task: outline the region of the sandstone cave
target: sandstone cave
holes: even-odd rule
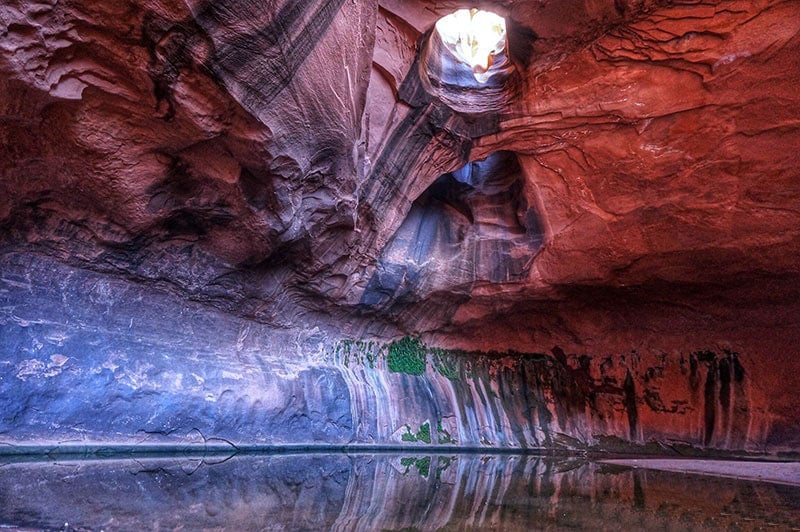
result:
[[[800,1],[788,0],[2,0],[0,18],[0,528],[35,530],[463,530],[660,529],[797,529],[800,513]]]

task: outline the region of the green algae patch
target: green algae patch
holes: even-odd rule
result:
[[[405,427],[406,428],[406,432],[401,436],[401,440],[407,442],[412,442],[412,443],[417,441],[416,434],[412,433],[410,428],[407,424]]]
[[[432,442],[431,435],[430,423],[427,421],[421,425],[416,433],[412,433],[410,425],[405,425],[406,432],[401,435],[401,440],[407,442],[415,443],[416,442],[421,442],[429,444]]]
[[[419,430],[416,436],[418,440],[430,444],[431,440],[430,423],[426,422],[421,425]]]
[[[384,348],[384,346],[375,342],[350,339],[342,339],[329,348],[326,348],[326,354],[346,367],[355,366],[367,366],[373,370]]]
[[[392,372],[401,373],[418,376],[423,375],[426,369],[427,357],[427,350],[423,343],[417,338],[406,337],[390,343],[388,347],[387,362],[388,369]]]
[[[487,377],[492,378],[500,371],[507,369],[513,370],[525,361],[547,363],[552,357],[536,353],[521,353],[511,350],[505,352],[489,351],[470,351],[427,346],[419,337],[406,336],[388,343],[370,340],[341,339],[325,348],[327,358],[349,369],[364,368],[376,370],[388,369],[390,373],[402,373],[413,376],[424,376],[428,370],[428,362],[432,363],[432,376],[440,375],[454,383],[477,378]],[[496,394],[495,390],[489,390],[489,394]]]

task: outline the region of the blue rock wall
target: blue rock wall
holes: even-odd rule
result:
[[[557,348],[546,354],[456,352],[429,348],[412,338],[392,343],[340,339],[335,332],[313,326],[282,330],[245,320],[172,294],[168,290],[70,267],[42,255],[8,252],[0,257],[0,441],[9,445],[187,445],[227,442],[234,445],[326,444],[427,445],[497,448],[605,448],[621,443],[678,445],[735,450],[765,450],[771,419],[743,364],[735,353],[645,354],[630,353],[595,357],[567,355]]]
[[[348,390],[339,370],[297,358],[297,352],[319,351],[324,338],[315,330],[289,333],[250,323],[141,285],[63,266],[52,260],[33,255],[7,255],[3,257],[0,288],[0,440],[39,443],[98,441],[121,443],[152,443],[175,440],[196,442],[212,436],[238,442],[323,441],[333,443],[350,442],[353,430]]]

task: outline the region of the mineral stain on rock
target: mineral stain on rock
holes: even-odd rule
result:
[[[635,441],[637,438],[637,425],[638,421],[637,400],[635,385],[633,379],[629,370],[626,373],[625,379],[622,386],[624,397],[623,403],[624,403],[629,425],[629,434],[628,436],[631,441]]]
[[[719,368],[715,358],[710,360],[708,365],[706,379],[704,386],[704,422],[705,426],[704,439],[704,445],[709,445],[714,431],[716,420],[717,405],[718,399],[716,389]]]

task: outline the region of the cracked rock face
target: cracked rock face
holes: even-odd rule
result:
[[[470,349],[618,356],[633,351],[678,359],[696,352],[737,353],[754,388],[741,392],[753,411],[767,411],[772,428],[706,438],[722,448],[741,441],[781,443],[798,425],[794,392],[800,384],[797,350],[800,330],[800,5],[794,1],[499,0],[490,6],[507,19],[507,47],[482,84],[444,48],[433,27],[438,19],[464,6],[464,2],[408,0],[356,1],[151,0],[34,2],[9,0],[0,5],[0,249],[4,256],[3,323],[18,335],[20,286],[49,284],[52,271],[35,279],[18,268],[37,259],[159,291],[230,317],[286,332],[316,329],[334,337],[380,338],[422,334],[433,344]],[[60,370],[59,359],[6,356],[37,374]],[[625,373],[615,376],[619,410],[625,410]],[[624,362],[637,384],[647,371]],[[640,386],[631,400],[642,408],[649,404]],[[623,420],[616,431],[627,438],[636,433]],[[702,444],[703,422],[698,417],[692,426]],[[10,340],[5,348],[18,353],[20,343]],[[687,401],[703,410],[699,396]]]

